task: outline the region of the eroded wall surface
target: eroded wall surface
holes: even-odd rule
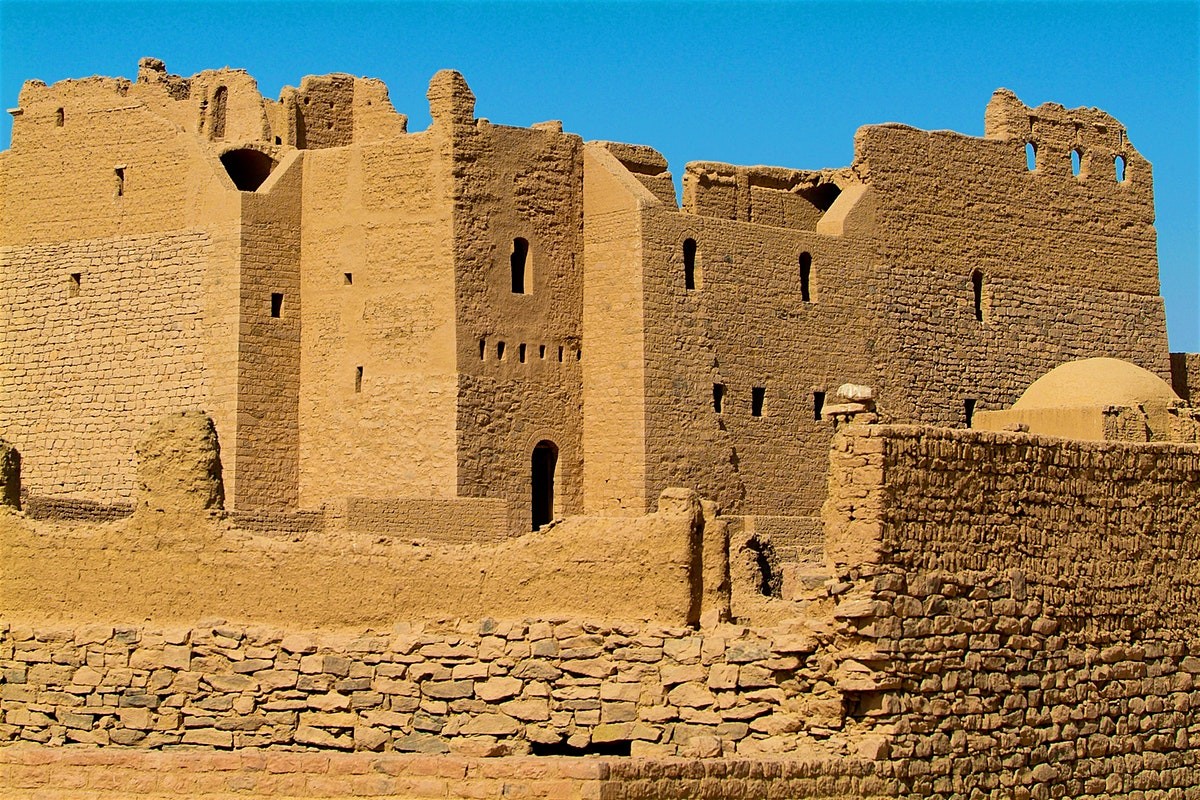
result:
[[[857,703],[880,723],[892,726],[891,757],[912,797],[950,797],[977,790],[1023,796],[1116,797],[1146,792],[1168,796],[1200,786],[1198,713],[1200,597],[1200,448],[1195,445],[1092,443],[1007,434],[910,427],[856,427],[847,428],[835,441],[826,518],[830,560],[847,587],[833,614],[857,627],[868,670]]]

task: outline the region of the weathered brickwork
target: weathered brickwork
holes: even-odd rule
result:
[[[83,384],[69,344],[20,323],[11,344],[39,355],[21,367],[0,359],[0,377],[18,406],[0,409],[0,429],[26,458],[29,494],[113,503],[131,493],[127,428],[94,437],[81,415],[137,421],[120,404],[132,388],[190,386],[186,403],[210,413],[222,444],[227,502],[231,510],[312,511],[356,497],[500,500],[508,507],[504,533],[516,535],[572,513],[642,515],[668,486],[694,486],[729,514],[812,516],[822,504],[832,424],[821,408],[845,382],[872,386],[883,421],[966,426],[971,412],[1006,407],[1035,377],[1071,359],[1109,355],[1170,375],[1156,269],[1151,170],[1118,121],[1096,109],[1030,108],[1002,89],[988,103],[984,138],[880,124],[860,130],[848,168],[807,170],[695,162],[685,167],[681,205],[664,157],[648,146],[582,141],[557,122],[510,128],[475,117],[475,98],[461,74],[439,71],[428,90],[432,125],[411,135],[380,82],[343,75],[310,77],[270,101],[241,70],[217,70],[182,78],[145,58],[135,82],[104,79],[26,84],[5,155],[4,246],[33,271],[51,254],[16,255],[28,247],[86,249],[86,241],[112,241],[118,250],[92,253],[95,268],[113,279],[92,289],[97,300],[146,295],[136,276],[121,272],[121,248],[145,236],[168,242],[183,228],[208,238],[183,277],[156,270],[164,290],[189,303],[198,339],[175,338],[173,350],[188,366],[164,383],[135,357],[136,376],[109,372],[108,352],[83,351]],[[36,317],[60,307],[62,276],[43,286],[17,269],[3,271],[5,287]],[[93,396],[71,411],[44,389],[65,379]],[[75,196],[28,189],[58,184],[63,170],[79,174]],[[134,306],[129,324],[157,324],[163,310]]]
[[[208,318],[205,313],[204,264],[211,255],[208,236],[197,231],[155,236],[139,236],[0,248],[0,393],[0,433],[22,451],[22,480],[25,493],[110,503],[127,501],[134,493],[134,441],[151,421],[170,411],[209,406],[211,383],[204,367]]]
[[[981,790],[1016,797],[1193,796],[1200,784],[1200,714],[1200,638],[1197,510],[1200,506],[1200,446],[1093,443],[1004,434],[907,427],[849,428],[835,443],[827,513],[830,555],[847,585],[833,614],[853,624],[870,649],[872,673],[859,702],[881,723],[893,725],[892,757],[911,797],[950,797]]]

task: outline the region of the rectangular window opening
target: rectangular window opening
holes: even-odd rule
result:
[[[123,196],[125,185],[125,169],[122,167],[118,167],[114,169],[114,173],[116,181],[116,195],[119,197]]]
[[[826,393],[823,391],[813,391],[813,410],[814,420],[819,421],[823,420],[823,406],[825,401]]]
[[[518,351],[519,359],[520,363],[526,363],[526,344],[522,342],[519,346]]]
[[[964,400],[964,418],[966,427],[971,429],[977,400],[973,398],[968,398]]]
[[[558,348],[558,360],[560,363],[564,361],[564,348],[560,345]]]
[[[511,278],[511,288],[513,294],[526,294],[529,282],[529,243],[527,239],[520,237],[513,239],[513,249],[510,256]]]
[[[546,346],[543,344],[539,346],[539,358],[545,359],[546,353]]]
[[[499,341],[496,346],[497,360],[503,360],[504,356],[505,348],[505,342]]]
[[[357,366],[356,370],[354,388],[354,393],[361,393],[363,374],[363,366]]]
[[[479,357],[482,362],[485,358],[486,339],[482,337],[479,341]]]
[[[713,407],[715,412],[719,414],[723,412],[723,404],[725,392],[725,384],[713,383]]]
[[[69,277],[67,285],[67,293],[69,297],[77,297],[80,293],[82,273],[71,273]]]
[[[344,272],[343,275],[343,285],[353,285],[353,274],[350,272]]]
[[[752,405],[751,410],[752,416],[757,417],[763,416],[765,396],[765,387],[752,387]]]
[[[276,318],[281,317],[284,297],[283,293],[271,293],[271,317]]]

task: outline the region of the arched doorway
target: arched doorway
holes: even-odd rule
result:
[[[558,454],[558,447],[552,441],[544,440],[537,443],[532,453],[531,462],[531,483],[532,529],[536,530],[554,519],[554,504],[555,476]]]

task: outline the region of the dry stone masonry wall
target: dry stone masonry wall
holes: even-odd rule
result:
[[[1200,535],[1200,446],[1095,443],[922,427],[848,427],[835,443],[827,512],[830,555],[845,583],[834,616],[853,623],[870,650],[863,659],[874,675],[857,702],[894,731],[890,752],[910,796],[948,798],[981,791],[1016,797],[1192,797],[1200,783],[1200,613]]]

